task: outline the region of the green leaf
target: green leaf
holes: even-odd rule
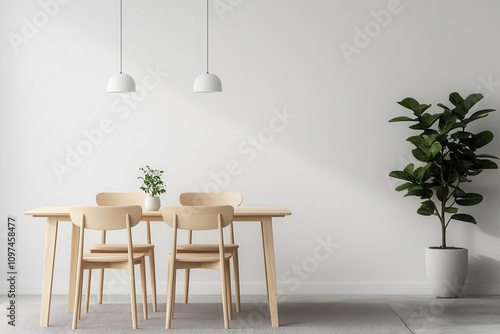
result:
[[[435,122],[441,115],[442,114],[435,114],[431,115],[431,114],[426,113],[421,115],[421,121],[427,125],[428,127],[432,126]]]
[[[478,119],[486,117],[491,112],[495,111],[495,109],[483,109],[485,110],[481,110],[474,113],[468,118],[463,120],[463,122],[467,124]]]
[[[471,94],[464,100],[463,105],[465,109],[466,113],[467,112],[478,102],[483,99],[483,95],[479,93],[473,93],[475,94]]]
[[[411,163],[409,164],[404,168],[404,172],[406,172],[412,174],[413,174],[414,169],[414,165],[415,164]]]
[[[412,155],[418,160],[424,162],[428,162],[429,160],[429,155],[422,151],[421,149],[417,148],[413,150],[412,151]]]
[[[408,97],[397,103],[402,106],[413,111],[416,116],[420,116],[423,112],[431,106],[432,105],[427,105],[418,103],[414,98]]]
[[[487,131],[483,131],[474,136],[473,135],[473,139],[474,145],[476,149],[479,148],[483,147],[492,141],[494,136],[492,132],[485,130]]]
[[[464,118],[467,112],[464,108],[463,105],[464,105],[464,101],[460,94],[456,92],[450,93],[449,100],[455,107],[452,111],[452,112],[457,118],[462,119]],[[455,123],[452,127],[456,127]]]
[[[413,144],[418,147],[422,147],[421,146],[426,144],[426,140],[421,136],[412,136],[408,138],[405,140]]]
[[[461,97],[459,93],[455,92],[454,92],[449,95],[449,100],[453,105],[457,107],[461,105],[464,101],[462,97]]]
[[[449,107],[448,107],[445,105],[441,103],[439,103],[436,105],[444,109],[449,111],[450,110]]]
[[[427,208],[423,208],[421,206],[418,210],[417,208],[417,213],[424,216],[431,216],[434,212],[434,210],[431,210]]]
[[[498,165],[494,162],[490,160],[484,159],[478,159],[477,161],[483,170],[484,169],[498,169]]]
[[[437,188],[436,193],[438,199],[442,202],[445,200],[449,193],[449,188],[446,186],[441,186]]]
[[[400,191],[406,190],[407,189],[412,186],[413,186],[413,183],[409,182],[405,183],[404,183],[395,188],[395,190],[399,192]]]
[[[431,145],[430,149],[430,153],[432,157],[434,157],[441,152],[442,147],[440,143],[439,142],[435,142]]]
[[[451,216],[450,219],[452,219],[456,220],[470,223],[475,224],[476,224],[476,220],[470,215],[466,214],[455,214]]]
[[[407,193],[403,196],[405,197],[412,196],[422,196],[424,194],[424,190],[420,186],[412,189],[409,189]]]
[[[439,125],[439,129],[440,133],[446,134],[447,133],[451,130],[456,123],[457,121],[457,117],[450,113],[446,113],[445,115],[444,113],[440,119]]]
[[[398,116],[400,117],[396,117],[389,120],[389,122],[395,122],[412,121],[416,121],[419,119],[413,119],[409,117],[405,116]]]
[[[468,193],[463,196],[457,197],[455,202],[459,205],[464,206],[473,206],[478,204],[482,202],[483,198],[483,196],[479,194],[475,193]]]
[[[460,131],[452,134],[450,134],[450,137],[454,139],[466,139],[472,137],[473,134],[469,132],[465,131]]]
[[[496,159],[500,159],[497,157],[492,155],[486,154],[479,154],[475,156],[478,158],[485,158]]]
[[[445,207],[445,212],[448,213],[449,213],[453,214],[458,212],[458,209],[453,207],[447,207],[446,209]]]
[[[450,130],[450,131],[453,130],[460,128],[464,128],[466,125],[461,121],[457,121]]]
[[[415,183],[417,181],[415,177],[411,174],[404,171],[393,171],[389,173],[389,176],[395,178],[403,180],[408,181]]]
[[[420,122],[418,123],[413,125],[409,127],[410,129],[417,130],[426,130],[430,127],[424,122]]]
[[[410,97],[406,98],[401,101],[397,102],[400,105],[404,107],[413,111],[417,110],[420,106],[420,104],[414,99]],[[418,115],[420,115],[419,113]]]
[[[455,191],[454,197],[455,196],[456,198],[460,197],[464,197],[466,194],[462,189],[458,188]]]
[[[417,169],[414,174],[417,177],[420,183],[421,182],[428,177],[427,171],[434,165],[430,162],[425,165],[425,166],[417,168]]]
[[[428,199],[432,198],[433,194],[433,191],[430,189],[425,189],[422,195],[421,196],[422,199]]]
[[[417,211],[417,213],[421,215],[428,216],[432,215],[435,211],[435,208],[433,202],[429,200],[422,202],[421,205]]]
[[[430,116],[428,122],[429,120],[429,125],[431,125],[435,123],[435,121],[439,119],[441,115],[442,114],[434,114]]]

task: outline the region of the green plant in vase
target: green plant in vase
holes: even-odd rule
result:
[[[408,127],[418,133],[405,139],[413,145],[412,154],[419,164],[410,163],[402,170],[393,170],[388,176],[404,181],[395,190],[406,192],[404,197],[415,196],[421,199],[417,213],[424,216],[435,216],[440,223],[441,239],[441,245],[429,249],[450,250],[464,250],[463,248],[451,247],[447,244],[446,234],[450,221],[459,221],[476,224],[476,220],[473,216],[462,211],[461,207],[473,206],[482,202],[483,196],[478,193],[468,191],[465,186],[471,182],[473,177],[488,169],[498,169],[497,164],[491,160],[497,156],[478,152],[493,140],[494,136],[491,131],[485,130],[475,133],[471,131],[469,126],[474,122],[487,116],[495,109],[484,109],[473,112],[469,115],[474,106],[484,97],[480,94],[471,94],[464,99],[456,92],[449,94],[449,101],[452,107],[439,103],[442,112],[432,113],[428,112],[431,104],[421,104],[413,98],[409,97],[397,103],[413,112],[413,117],[401,116],[393,118],[388,122],[409,122],[413,124]],[[464,259],[467,266],[467,252]],[[426,262],[427,269],[429,278],[429,267]],[[443,260],[451,263],[455,260]],[[434,291],[437,295],[442,293]],[[466,268],[465,275],[461,274],[465,280]]]
[[[143,182],[140,189],[149,195],[146,199],[145,205],[145,209],[154,211],[158,210],[161,206],[159,195],[166,193],[166,187],[163,181],[162,176],[165,171],[157,169],[152,169],[148,166],[144,167],[140,167],[139,169],[143,174],[137,178]]]

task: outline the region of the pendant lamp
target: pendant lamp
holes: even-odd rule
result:
[[[220,79],[214,74],[210,73],[208,68],[209,64],[209,1],[207,0],[206,3],[206,16],[207,14],[206,22],[207,26],[206,29],[207,35],[206,40],[206,64],[207,72],[198,76],[195,80],[193,90],[196,93],[203,93],[222,92],[222,85]]]
[[[112,76],[109,80],[107,86],[107,91],[110,93],[117,93],[136,92],[136,86],[133,78],[129,74],[122,73],[122,16],[123,18],[122,9],[122,0],[120,0],[120,46],[119,44],[120,52],[120,59],[119,63],[120,69],[120,73]]]

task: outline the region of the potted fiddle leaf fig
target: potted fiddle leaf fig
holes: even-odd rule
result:
[[[163,194],[166,192],[164,183],[162,179],[163,170],[156,169],[152,169],[148,166],[139,168],[142,173],[143,174],[137,178],[142,180],[143,184],[141,185],[140,189],[149,195],[145,201],[145,209],[153,211],[159,210],[161,206],[161,203],[159,195]]]
[[[402,116],[393,118],[388,122],[411,122],[410,129],[417,132],[406,140],[413,145],[412,155],[419,163],[409,163],[404,169],[391,171],[389,176],[403,181],[395,190],[405,192],[405,196],[417,196],[420,200],[420,205],[416,212],[421,215],[434,217],[440,223],[441,245],[427,248],[425,254],[427,276],[434,294],[439,297],[457,297],[464,286],[468,264],[468,250],[460,247],[452,247],[447,244],[446,233],[450,223],[457,221],[476,224],[475,218],[462,209],[482,203],[483,195],[469,190],[472,179],[487,169],[498,169],[497,164],[491,160],[498,157],[482,153],[482,149],[491,142],[494,136],[491,131],[485,130],[475,133],[469,130],[469,125],[489,115],[494,109],[471,110],[484,97],[479,93],[471,94],[464,99],[459,93],[455,92],[449,95],[450,106],[439,103],[440,112],[429,113],[430,104],[421,104],[410,96],[397,103],[412,112],[412,116]],[[476,124],[473,129],[479,129]]]

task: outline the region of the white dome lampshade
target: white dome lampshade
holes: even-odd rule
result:
[[[196,93],[205,93],[222,92],[222,86],[221,81],[216,75],[209,73],[209,1],[207,0],[206,3],[206,73],[200,75],[196,77],[193,87],[193,91]]]
[[[134,92],[136,91],[136,87],[134,79],[130,75],[122,73],[120,73],[112,76],[109,80],[107,86],[107,91],[110,93],[121,93]]]
[[[115,74],[108,80],[107,89],[108,93],[121,93],[136,92],[136,87],[135,82],[131,76],[122,72],[123,46],[122,48],[123,40],[122,34],[123,20],[123,0],[120,0],[119,15],[119,23],[120,27],[119,32],[120,32],[119,39],[119,74]]]
[[[215,74],[209,73],[199,75],[196,79],[194,83],[193,90],[196,93],[201,93],[222,92],[222,85],[220,80]]]

